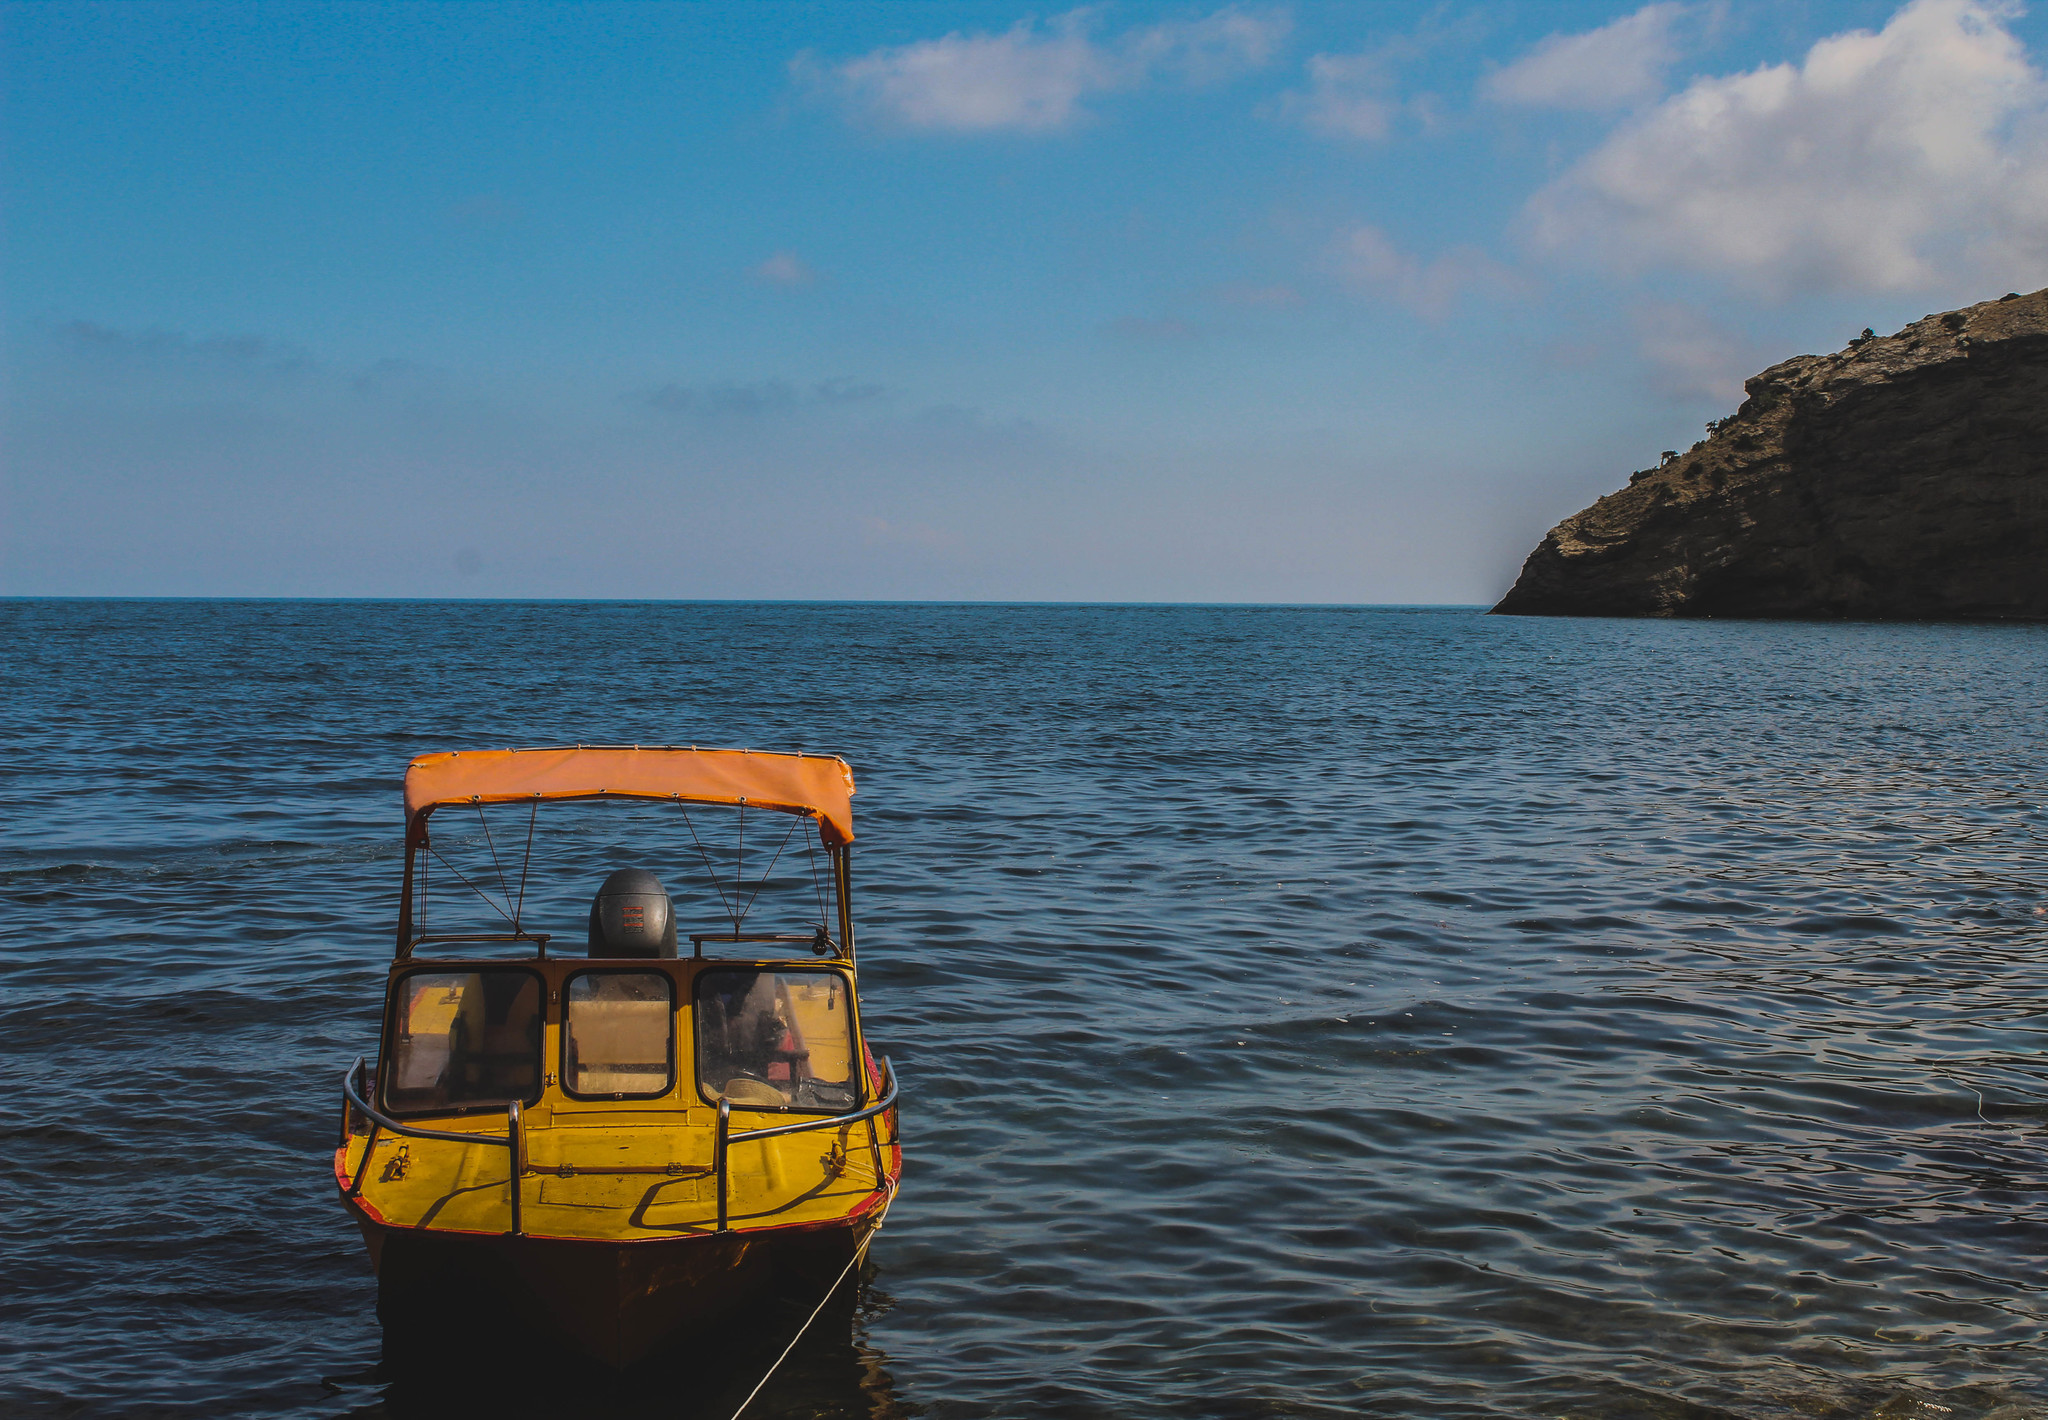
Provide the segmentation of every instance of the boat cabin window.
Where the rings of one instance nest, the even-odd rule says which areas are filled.
[[[707,1100],[729,1099],[735,1108],[787,1108],[825,1112],[848,1111],[858,1105],[860,1093],[855,1075],[851,1000],[847,980],[837,971],[706,970],[697,977],[695,1011],[699,1089]]]
[[[542,1027],[540,976],[522,968],[421,972],[404,975],[395,985],[392,1034],[383,1087],[385,1102],[394,1111],[412,1113],[457,1110],[472,1106],[501,1105],[514,1097],[530,1103],[539,1099]]]
[[[563,1073],[564,1088],[572,1095],[615,1098],[665,1095],[674,1084],[675,996],[670,978],[665,973],[629,971],[586,971],[571,977],[566,994]]]

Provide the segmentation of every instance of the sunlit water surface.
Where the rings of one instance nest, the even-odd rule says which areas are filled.
[[[424,749],[577,741],[686,741],[843,752],[859,775],[857,889],[869,1028],[904,1078],[908,1174],[855,1317],[828,1317],[747,1413],[754,1416],[2036,1416],[2048,1414],[2042,1292],[2048,1225],[2047,629],[1514,621],[1461,611],[925,606],[1,602],[0,1041],[0,1410],[25,1416],[461,1414],[462,1405],[414,1403],[379,1372],[373,1280],[327,1165],[341,1067],[370,1050],[397,889],[401,768]],[[685,1375],[670,1406],[641,1396],[603,1414],[674,1414],[692,1399]]]

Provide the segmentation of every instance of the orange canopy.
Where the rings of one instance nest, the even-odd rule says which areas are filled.
[[[837,757],[748,751],[684,748],[573,747],[447,752],[417,756],[406,771],[405,792],[408,823],[415,825],[438,805],[615,796],[744,805],[819,818],[821,837],[829,844],[848,844],[854,838],[849,800],[855,789],[849,766]]]

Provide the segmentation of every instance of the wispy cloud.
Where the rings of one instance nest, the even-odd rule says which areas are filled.
[[[871,403],[886,398],[889,392],[885,386],[839,378],[803,385],[781,380],[690,384],[670,382],[640,390],[627,396],[629,402],[668,413],[713,416],[752,416],[823,407]]]
[[[1603,112],[1656,97],[1664,91],[1666,72],[1680,55],[1673,30],[1686,13],[1684,4],[1657,2],[1592,31],[1550,36],[1513,62],[1489,75],[1481,85],[1482,96],[1497,103]]]
[[[774,253],[749,270],[752,278],[763,284],[782,287],[801,287],[815,284],[819,279],[819,274],[796,254],[786,249]]]
[[[339,362],[285,341],[257,334],[203,335],[167,330],[128,330],[88,320],[74,320],[43,327],[44,346],[37,363],[43,375],[60,368],[114,400],[180,404],[221,402],[272,407],[314,407],[348,394],[357,409],[364,402],[411,405],[440,396],[447,388],[447,371],[408,359],[387,356],[361,364]]]
[[[1097,38],[1093,10],[1077,9],[1043,23],[1027,19],[1000,33],[961,33],[880,49],[850,60],[830,64],[807,52],[791,62],[794,76],[836,99],[852,115],[888,128],[949,133],[1043,132],[1069,128],[1089,116],[1085,104],[1091,97],[1162,81],[1198,85],[1223,81],[1269,63],[1291,29],[1285,12],[1229,7],[1197,20],[1167,22]]]
[[[1401,104],[1395,91],[1393,53],[1385,48],[1354,54],[1315,54],[1306,63],[1307,87],[1280,96],[1278,114],[1324,136],[1374,142],[1388,139]]]
[[[262,336],[246,334],[196,337],[183,332],[159,330],[131,331],[83,319],[63,322],[48,331],[58,347],[73,356],[108,364],[295,374],[318,369],[320,363],[304,351]]]
[[[1403,94],[1403,72],[1445,45],[1466,48],[1480,39],[1484,24],[1475,14],[1448,19],[1441,10],[1432,12],[1410,30],[1388,36],[1356,52],[1312,54],[1304,64],[1304,86],[1283,93],[1266,110],[1269,116],[1292,122],[1326,138],[1377,143],[1392,138],[1396,125],[1405,119],[1411,127],[1428,129],[1440,122],[1442,100],[1428,92]]]
[[[1356,291],[1386,298],[1428,319],[1442,319],[1466,293],[1477,290],[1506,295],[1519,292],[1524,284],[1513,272],[1478,249],[1467,246],[1456,247],[1426,261],[1399,248],[1381,228],[1365,224],[1343,235],[1332,252],[1332,266],[1339,279]]]
[[[1878,32],[1854,31],[1821,40],[1799,64],[1778,64],[1731,76],[1704,78],[1615,130],[1603,144],[1533,198],[1525,218],[1536,244],[1555,253],[1626,269],[1668,266],[1722,275],[1765,292],[1942,290],[1960,283],[2020,286],[2048,281],[2048,88],[2005,23],[2017,10],[1975,0],[1914,0]]]

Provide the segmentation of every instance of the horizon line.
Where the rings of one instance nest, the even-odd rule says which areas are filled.
[[[215,602],[374,604],[639,605],[978,606],[1027,607],[1174,607],[1439,611],[1486,611],[1492,603],[1140,600],[941,598],[628,597],[489,597],[372,595],[352,596],[233,594],[0,594],[0,602]]]

